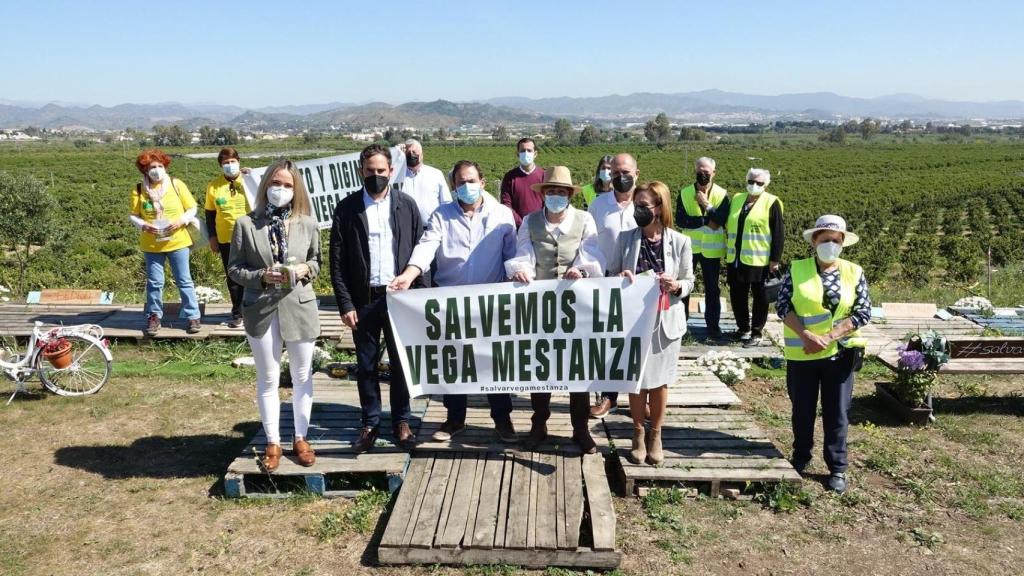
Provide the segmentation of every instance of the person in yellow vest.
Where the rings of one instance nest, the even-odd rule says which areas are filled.
[[[769,303],[765,291],[765,283],[770,273],[778,272],[783,250],[784,235],[783,204],[779,198],[764,191],[771,179],[768,170],[752,167],[747,174],[747,191],[736,195],[731,199],[727,222],[727,245],[726,249],[727,281],[730,291],[730,299],[738,329],[735,336],[746,347],[761,346],[763,330],[767,320]],[[748,304],[748,297],[753,303],[752,311]]]
[[[792,406],[792,430],[794,435],[792,465],[802,474],[811,460],[818,398],[820,390],[824,438],[824,459],[830,472],[827,488],[840,493],[846,490],[848,410],[852,399],[855,372],[860,368],[867,340],[860,336],[859,329],[870,322],[871,304],[867,283],[862,267],[838,257],[844,248],[857,243],[858,237],[847,229],[845,219],[834,215],[819,217],[813,228],[803,231],[803,237],[814,247],[815,256],[793,262],[789,273],[784,277],[776,306],[777,312],[784,322],[784,355],[787,361],[787,387]]]
[[[721,340],[722,334],[719,323],[721,312],[719,279],[721,271],[721,260],[726,254],[726,225],[730,209],[730,201],[727,190],[715,183],[716,161],[708,157],[701,157],[695,161],[695,182],[682,190],[677,208],[676,218],[681,232],[691,239],[694,271],[700,267],[704,285],[705,301],[704,319],[708,338],[712,340]],[[689,296],[683,299],[684,310],[689,310]]]
[[[237,220],[251,211],[252,202],[241,178],[242,171],[238,153],[234,148],[226,147],[219,152],[217,159],[223,173],[207,183],[204,206],[206,223],[211,251],[220,256],[225,272],[227,286],[232,306],[229,327],[236,328],[242,326],[243,322],[241,309],[244,287],[236,282],[227,275],[231,241],[235,224]]]
[[[157,149],[141,151],[136,160],[136,166],[144,178],[131,192],[129,220],[140,230],[140,246],[144,254],[147,283],[145,313],[147,319],[145,333],[151,337],[157,335],[161,326],[165,262],[169,262],[181,299],[179,317],[186,320],[186,331],[191,334],[200,332],[200,312],[189,265],[189,258],[192,239],[186,227],[195,219],[197,205],[185,183],[168,175],[166,170],[172,161],[168,155]]]
[[[597,230],[593,217],[586,211],[575,209],[569,201],[581,189],[573,184],[569,168],[555,165],[545,171],[544,180],[530,187],[543,198],[543,208],[526,216],[517,232],[516,256],[504,262],[508,278],[517,282],[528,283],[535,279],[542,280],[563,278],[569,280],[604,276],[605,260],[599,246]],[[589,401],[587,392],[571,392],[570,397],[570,416],[573,433],[572,439],[585,454],[596,453],[596,445],[589,431]],[[550,416],[551,393],[531,393],[531,405],[533,409],[531,430],[525,443],[526,449],[534,450],[548,437],[546,423]]]
[[[614,158],[612,155],[605,155],[599,161],[595,170],[595,174],[593,182],[582,187],[581,191],[584,199],[584,209],[589,208],[597,197],[601,194],[608,192],[612,190],[612,165]]]

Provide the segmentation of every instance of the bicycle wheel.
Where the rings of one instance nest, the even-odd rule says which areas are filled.
[[[57,369],[44,359],[41,354],[36,354],[35,367],[44,386],[53,393],[64,396],[76,396],[92,394],[98,391],[109,379],[112,368],[112,357],[100,340],[86,335],[67,335],[63,337],[71,343],[72,362],[67,368]]]

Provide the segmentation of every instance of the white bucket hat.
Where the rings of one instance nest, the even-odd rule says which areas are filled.
[[[847,231],[847,226],[845,221],[842,217],[835,215],[824,215],[817,219],[813,228],[803,231],[803,238],[810,243],[815,232],[820,231],[836,231],[844,234],[843,246],[846,247],[855,244],[859,241],[859,237],[852,232]]]

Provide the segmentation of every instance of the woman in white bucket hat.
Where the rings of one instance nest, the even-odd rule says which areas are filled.
[[[803,231],[803,238],[814,247],[815,256],[793,262],[789,273],[784,278],[775,309],[784,322],[784,354],[787,361],[787,387],[792,406],[792,427],[794,435],[792,465],[801,474],[810,462],[818,400],[820,391],[824,437],[824,458],[830,472],[828,488],[840,493],[846,490],[848,408],[852,399],[855,372],[860,366],[866,341],[858,331],[871,320],[871,306],[866,279],[861,267],[838,257],[844,248],[856,244],[860,238],[848,230],[844,219],[833,214],[819,217],[813,228]]]

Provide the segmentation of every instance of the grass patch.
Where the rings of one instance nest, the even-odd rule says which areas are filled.
[[[388,502],[390,496],[386,491],[370,490],[359,494],[348,508],[342,512],[328,512],[315,521],[310,531],[320,542],[326,542],[346,533],[353,532],[365,535],[372,532],[379,516]]]
[[[755,501],[759,502],[766,508],[778,513],[790,513],[802,507],[810,507],[814,501],[814,496],[797,483],[780,482],[770,486],[763,492],[755,495]]]

